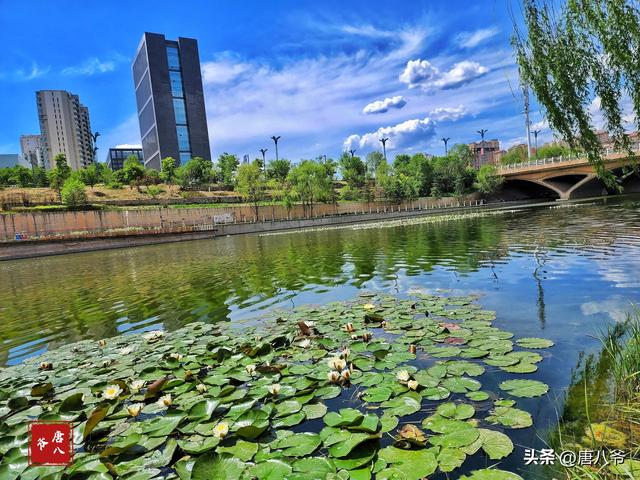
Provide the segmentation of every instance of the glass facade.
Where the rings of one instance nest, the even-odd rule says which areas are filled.
[[[176,125],[187,125],[186,110],[185,106],[184,99],[180,98],[173,98],[173,104],[175,117]]]
[[[173,104],[180,159],[180,164],[184,163],[191,158],[188,121],[184,97],[179,49],[176,45],[169,43],[166,47]]]
[[[178,71],[171,71],[169,72],[172,95],[174,97],[184,97],[183,90],[181,73]]]
[[[143,154],[142,149],[131,149],[111,148],[108,155],[107,162],[107,166],[113,170],[118,170],[123,168],[124,162],[129,156],[136,156],[141,163],[143,162]]]

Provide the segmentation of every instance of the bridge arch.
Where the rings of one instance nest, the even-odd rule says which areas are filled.
[[[561,192],[539,180],[525,179],[512,179],[506,178],[499,193],[500,198],[506,201],[535,199],[540,198],[554,200],[561,198]]]

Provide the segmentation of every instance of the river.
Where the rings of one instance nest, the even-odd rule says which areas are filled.
[[[527,429],[514,438],[519,448],[509,463],[515,466],[522,461],[522,445],[540,446],[539,432],[553,428],[574,368],[582,354],[595,352],[601,347],[597,337],[610,323],[623,321],[635,302],[640,302],[640,196],[523,209],[444,222],[377,228],[342,228],[267,235],[250,235],[5,262],[0,263],[0,365],[12,365],[62,344],[86,338],[100,338],[160,328],[171,330],[195,320],[219,322],[251,319],[266,309],[349,299],[365,290],[405,295],[413,291],[480,295],[479,304],[498,313],[494,324],[521,337],[545,337],[556,342],[532,377],[550,384],[550,395],[529,405],[536,421],[536,429]]]

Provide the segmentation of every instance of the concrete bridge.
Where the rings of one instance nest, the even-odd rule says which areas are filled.
[[[504,190],[515,190],[535,196],[545,196],[563,200],[588,196],[599,196],[607,193],[607,189],[601,180],[597,178],[594,168],[589,162],[585,155],[569,157],[555,157],[507,165],[499,165],[498,174],[504,177]],[[604,156],[606,168],[615,173],[630,163],[628,152],[622,152],[611,149],[607,149]],[[626,192],[638,191],[640,184],[637,178],[625,178],[622,185]],[[632,149],[636,154],[640,154],[640,144],[635,144]]]

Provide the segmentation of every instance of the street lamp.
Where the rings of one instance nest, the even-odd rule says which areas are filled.
[[[97,162],[97,149],[98,151],[97,142],[97,138],[101,135],[100,132],[96,131],[95,133],[91,134],[92,135],[94,148],[93,147],[94,162]]]
[[[446,137],[441,139],[443,141],[445,149],[445,156],[448,155],[448,151],[447,146],[448,142],[450,139],[450,137]]]
[[[537,147],[538,149],[537,142],[538,134],[541,133],[541,130],[535,130],[532,132],[534,135],[534,139],[535,143],[536,155],[537,153]]]
[[[481,129],[476,132],[480,134],[482,139],[482,143],[484,143],[484,139],[485,135],[486,134],[488,130],[486,129]]]
[[[350,153],[353,160],[354,156],[354,155],[357,150],[355,149],[351,149],[350,151],[349,149],[349,153]]]
[[[383,146],[383,150],[384,154],[385,163],[387,162],[386,149],[386,142],[387,142],[389,138],[388,137],[384,137],[379,139]]]
[[[275,145],[276,155],[276,160],[280,159],[279,158],[278,153],[278,140],[282,137],[280,136],[273,136],[270,138],[274,141]]]
[[[262,148],[258,150],[261,152],[263,159],[263,168],[266,172],[266,162],[265,155],[268,150],[267,148]]]

